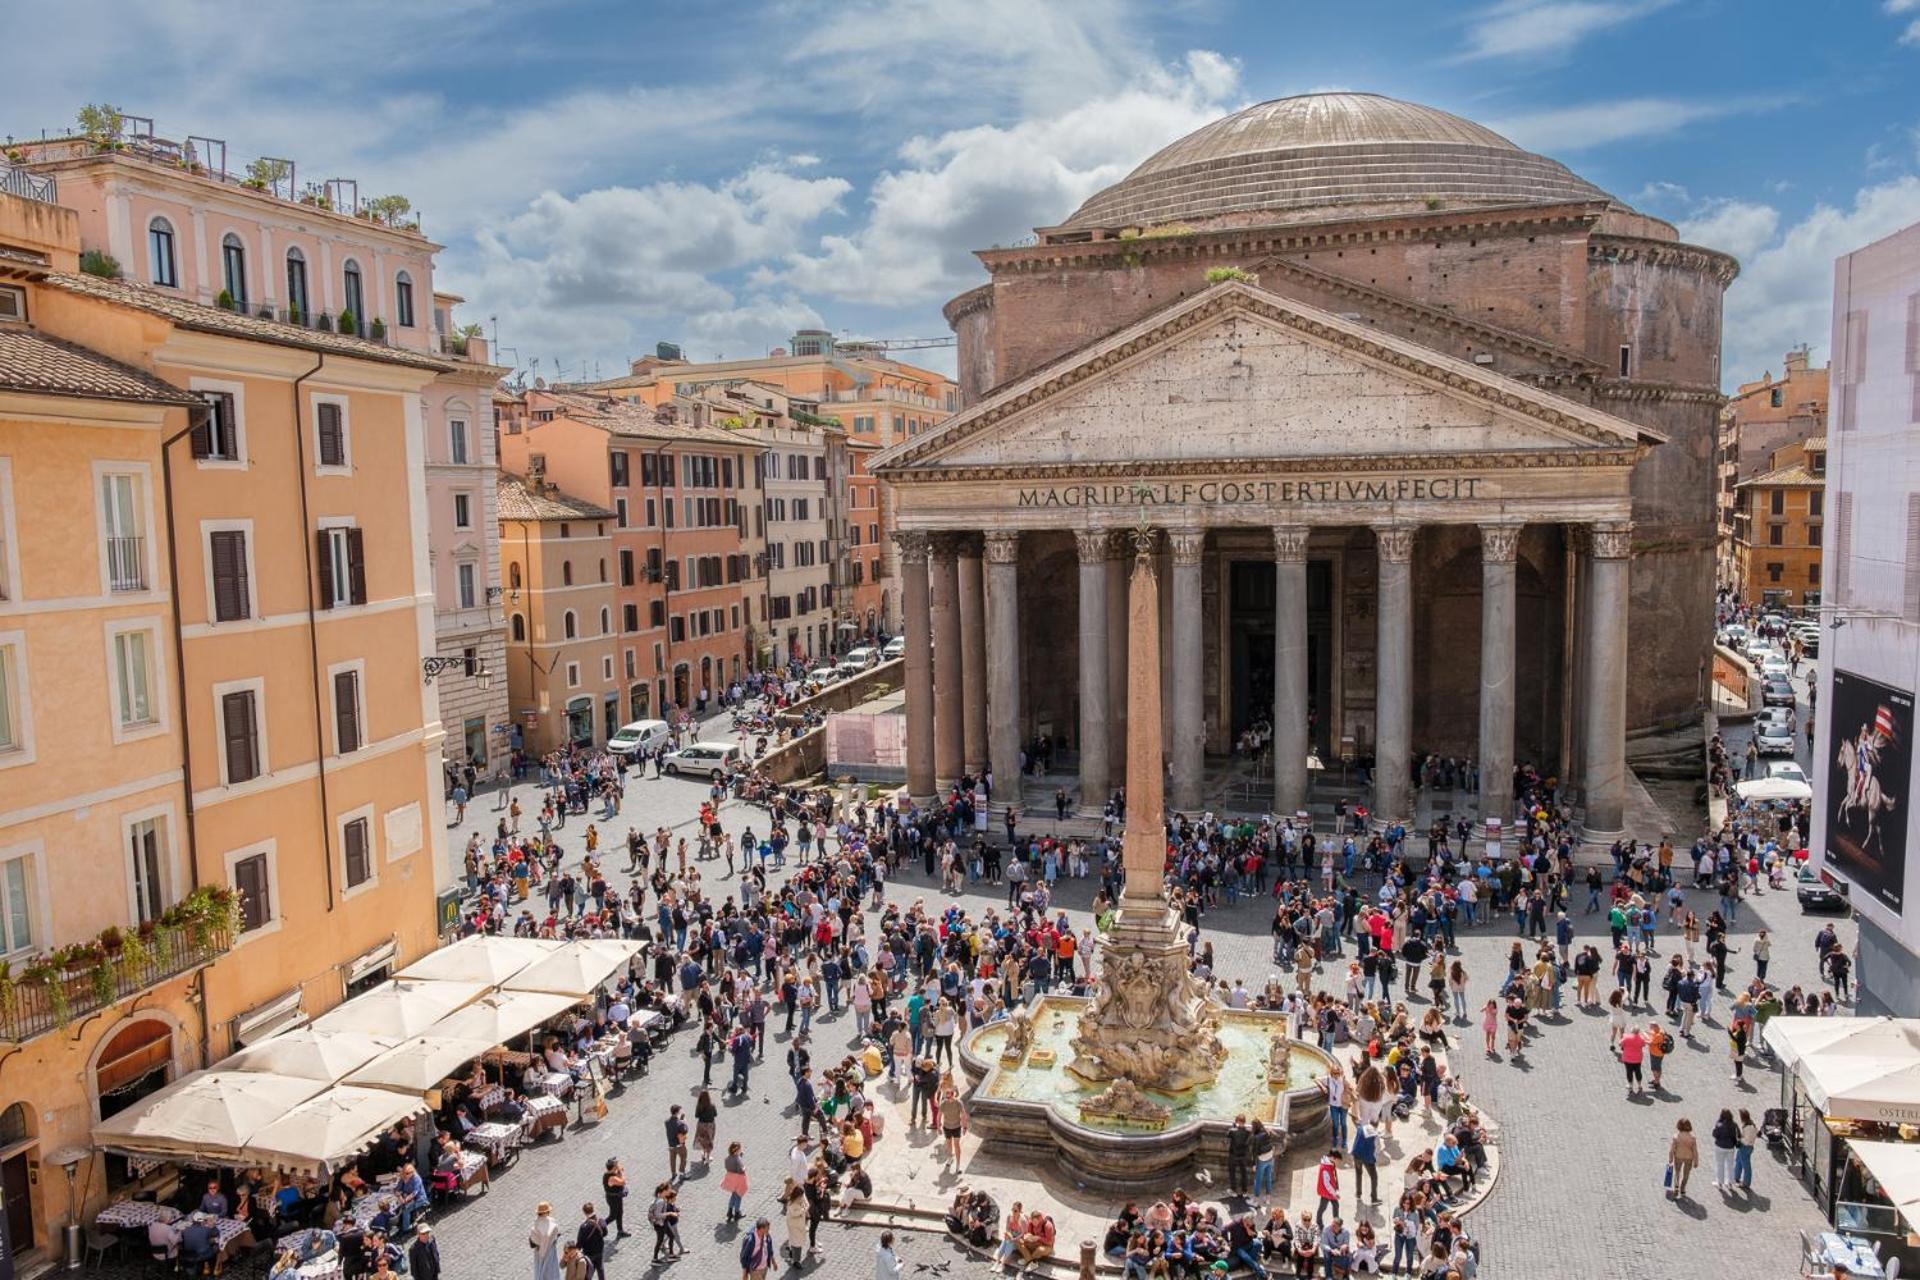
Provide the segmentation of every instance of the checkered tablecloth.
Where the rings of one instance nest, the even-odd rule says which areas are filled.
[[[233,1253],[252,1246],[254,1240],[248,1223],[242,1220],[221,1217],[213,1222],[216,1238],[216,1247],[222,1259],[230,1257]]]
[[[505,1100],[505,1090],[503,1086],[493,1084],[476,1095],[476,1102],[481,1114],[484,1115]]]
[[[458,1175],[463,1185],[477,1173],[485,1169],[489,1163],[487,1154],[477,1151],[464,1151],[459,1154],[459,1163]]]
[[[169,1206],[152,1202],[127,1200],[117,1202],[100,1211],[95,1220],[96,1226],[124,1229],[142,1228],[156,1222],[171,1223],[181,1219],[179,1211]]]
[[[550,1115],[565,1115],[565,1105],[558,1097],[548,1096],[540,1096],[527,1098],[524,1105],[527,1116],[531,1119],[542,1119]]]
[[[466,1137],[466,1143],[496,1163],[504,1161],[521,1137],[522,1129],[520,1125],[500,1123],[487,1123],[475,1127]]]
[[[388,1192],[374,1192],[357,1197],[348,1207],[348,1212],[356,1224],[364,1226],[370,1222],[379,1211],[383,1201],[397,1211],[399,1198]]]
[[[573,1089],[572,1076],[564,1072],[555,1072],[539,1076],[532,1084],[549,1097],[559,1098],[568,1095]]]

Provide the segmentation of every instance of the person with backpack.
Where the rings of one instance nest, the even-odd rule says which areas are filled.
[[[1649,1087],[1656,1092],[1662,1091],[1662,1072],[1664,1059],[1675,1049],[1675,1042],[1671,1033],[1666,1031],[1659,1023],[1650,1024],[1647,1036],[1647,1054],[1649,1062]]]
[[[1374,1129],[1364,1121],[1355,1121],[1350,1151],[1355,1165],[1354,1188],[1356,1199],[1355,1218],[1361,1217],[1361,1186],[1367,1183],[1371,1204],[1380,1204],[1377,1164],[1377,1141]]]

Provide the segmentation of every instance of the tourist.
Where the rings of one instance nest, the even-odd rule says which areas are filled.
[[[1236,1116],[1227,1134],[1226,1166],[1229,1193],[1233,1195],[1243,1195],[1247,1193],[1250,1180],[1251,1136],[1245,1113]]]
[[[1321,1157],[1316,1171],[1315,1188],[1318,1199],[1318,1206],[1314,1215],[1314,1222],[1317,1227],[1329,1208],[1338,1216],[1339,1208],[1339,1188],[1338,1163],[1340,1152],[1335,1147]]]
[[[583,1220],[577,1229],[575,1243],[597,1280],[606,1280],[604,1265],[604,1253],[606,1241],[606,1231],[590,1202],[582,1205]]]
[[[441,1261],[438,1245],[428,1224],[420,1222],[415,1231],[415,1239],[409,1247],[407,1255],[409,1273],[413,1280],[441,1280]]]
[[[1501,1006],[1497,999],[1489,998],[1483,1007],[1482,1014],[1484,1053],[1487,1058],[1491,1059],[1497,1056],[1496,1039],[1501,1017]]]
[[[724,1161],[724,1174],[719,1187],[728,1193],[728,1206],[724,1221],[730,1223],[742,1220],[743,1198],[749,1188],[742,1143],[736,1141],[730,1142]],[[763,1218],[760,1225],[766,1225]]]
[[[688,1126],[683,1117],[683,1108],[678,1104],[672,1104],[664,1126],[668,1157],[669,1178],[677,1182],[685,1177],[688,1166]]]
[[[1363,1120],[1354,1125],[1351,1149],[1355,1167],[1354,1188],[1356,1199],[1356,1218],[1361,1214],[1359,1208],[1362,1183],[1369,1187],[1369,1203],[1376,1204],[1380,1203],[1376,1153],[1377,1141],[1374,1129]]]
[[[797,1266],[811,1255],[807,1245],[808,1231],[808,1204],[804,1183],[788,1177],[778,1199],[781,1206],[786,1232],[785,1252]]]
[[[1737,1128],[1736,1151],[1732,1183],[1744,1190],[1751,1190],[1752,1181],[1753,1155],[1759,1136],[1759,1129],[1746,1108],[1740,1108],[1737,1114]]]
[[[1732,1190],[1735,1179],[1734,1169],[1739,1145],[1739,1130],[1730,1109],[1722,1108],[1710,1133],[1713,1144],[1714,1168],[1713,1186],[1724,1192]]]
[[[1266,1127],[1261,1120],[1255,1119],[1252,1123],[1249,1141],[1250,1153],[1253,1163],[1253,1177],[1250,1195],[1255,1199],[1272,1194],[1274,1186],[1276,1154],[1278,1146],[1274,1133]]]
[[[649,1225],[653,1227],[656,1236],[653,1257],[654,1262],[669,1261],[685,1252],[677,1230],[679,1215],[676,1189],[671,1180],[657,1184],[648,1213]]]
[[[769,1219],[760,1216],[756,1222],[754,1229],[742,1241],[739,1256],[743,1280],[766,1280],[775,1256],[775,1246],[771,1236]]]
[[[537,1205],[535,1222],[529,1234],[529,1243],[534,1255],[533,1280],[560,1280],[559,1246],[563,1230],[553,1218],[550,1202],[542,1201]]]
[[[627,1192],[627,1183],[620,1161],[616,1158],[608,1158],[602,1178],[604,1198],[607,1204],[607,1224],[615,1231],[615,1238],[625,1238],[631,1234],[624,1228],[624,1204]]]
[[[1643,1060],[1647,1049],[1647,1041],[1637,1024],[1629,1027],[1618,1043],[1618,1055],[1625,1068],[1628,1096],[1635,1096],[1641,1092]]]
[[[903,1262],[894,1249],[895,1237],[893,1231],[883,1231],[876,1246],[875,1253],[875,1280],[902,1280],[903,1270]]]
[[[1677,1121],[1675,1133],[1670,1141],[1668,1157],[1667,1198],[1685,1200],[1687,1185],[1692,1170],[1699,1162],[1699,1150],[1690,1120],[1683,1117]]]

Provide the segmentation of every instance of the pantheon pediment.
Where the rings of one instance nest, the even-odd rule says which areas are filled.
[[[1540,455],[1622,454],[1665,439],[1657,432],[1349,319],[1290,300],[1238,280],[1215,285],[1000,389],[935,430],[881,455],[874,469],[899,479],[977,469],[1171,464],[1177,466],[1268,460],[1506,457]]]

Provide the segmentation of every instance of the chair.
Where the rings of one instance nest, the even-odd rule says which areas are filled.
[[[85,1232],[85,1253],[91,1257],[92,1265],[95,1269],[103,1266],[108,1253],[118,1253],[122,1245],[122,1240],[120,1236],[112,1232],[102,1230],[97,1227],[86,1227]]]
[[[1886,1260],[1884,1267],[1885,1275],[1888,1280],[1897,1280],[1901,1270],[1901,1258],[1897,1256]]]

